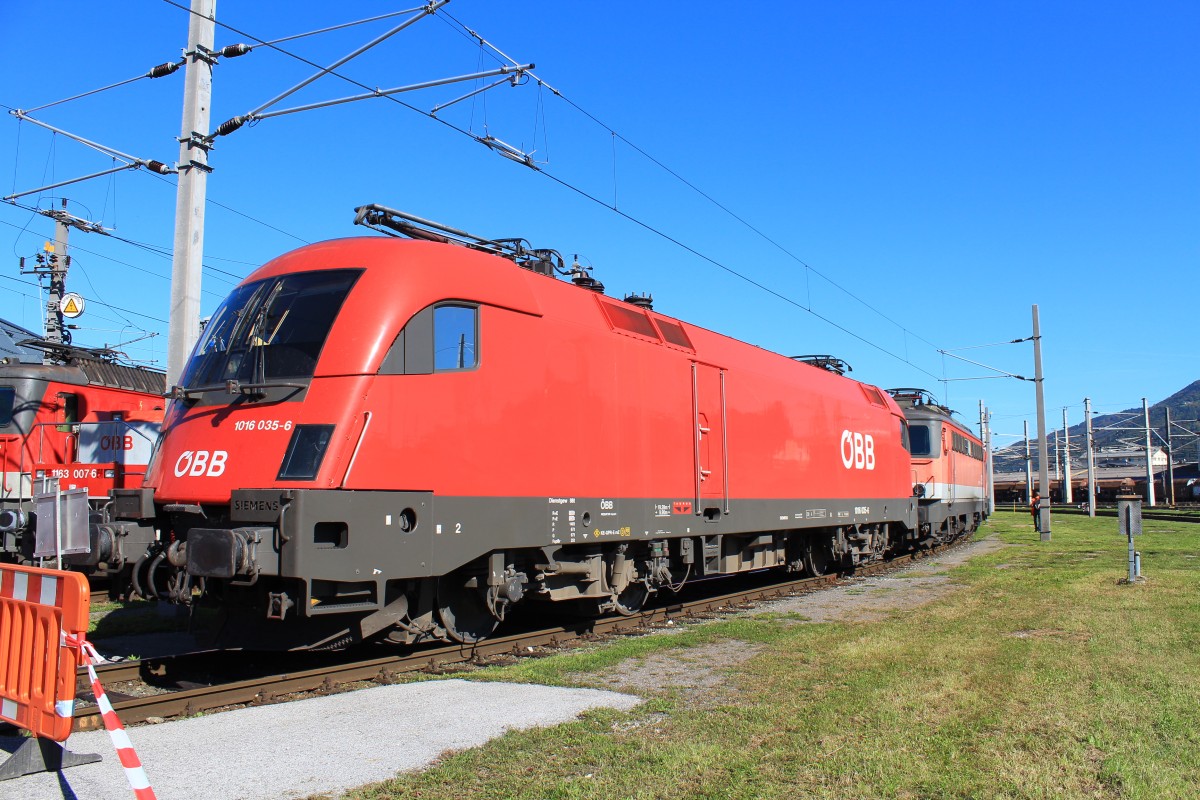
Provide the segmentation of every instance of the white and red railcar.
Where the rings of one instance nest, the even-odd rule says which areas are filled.
[[[983,442],[965,426],[953,418],[953,412],[943,405],[938,404],[927,391],[919,389],[894,389],[889,392],[904,411],[908,420],[912,457],[912,482],[914,495],[919,498],[919,519],[923,541],[944,542],[976,529],[987,516],[986,475],[986,454]]]

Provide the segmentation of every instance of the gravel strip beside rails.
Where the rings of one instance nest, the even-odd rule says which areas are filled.
[[[809,622],[865,622],[883,619],[891,612],[920,606],[943,596],[954,589],[955,585],[948,576],[948,570],[965,562],[975,556],[992,552],[1007,546],[993,535],[954,547],[946,552],[886,575],[852,579],[834,588],[798,597],[765,602],[756,608],[755,613],[797,614]]]
[[[883,619],[893,612],[915,608],[944,596],[956,588],[947,571],[978,555],[993,552],[1009,545],[992,536],[959,544],[942,553],[887,574],[847,579],[835,586],[789,598],[759,602],[748,611],[717,615],[720,620],[741,614],[780,615],[779,624],[786,625],[833,622],[869,622]],[[666,650],[643,657],[631,659],[594,675],[577,678],[581,684],[638,692],[648,696],[676,695],[695,708],[711,707],[728,701],[737,689],[727,683],[727,669],[753,658],[763,648],[738,641],[725,640],[701,646]],[[686,623],[672,630],[652,632],[650,637],[682,632],[690,626]]]

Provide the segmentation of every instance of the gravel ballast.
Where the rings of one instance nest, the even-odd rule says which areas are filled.
[[[128,731],[159,800],[203,800],[301,798],[316,794],[334,794],[426,766],[445,752],[479,746],[509,730],[555,725],[572,720],[586,710],[603,707],[629,710],[641,702],[640,698],[610,691],[448,680],[379,687],[138,727]],[[0,799],[85,798],[89,800],[126,800],[133,796],[106,731],[74,733],[65,745],[73,753],[101,753],[104,761],[0,783]],[[21,742],[16,737],[0,737],[0,747],[10,752]]]

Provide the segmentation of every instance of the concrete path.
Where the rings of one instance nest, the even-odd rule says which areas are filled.
[[[128,731],[159,800],[271,800],[337,793],[427,765],[443,753],[479,746],[509,730],[554,725],[571,720],[586,710],[605,706],[628,711],[642,701],[637,697],[608,691],[466,681],[450,679],[367,689],[132,728]],[[72,735],[66,745],[71,752],[102,754],[102,762],[0,783],[2,800],[129,800],[134,797],[105,730]],[[21,741],[15,737],[0,737],[0,748],[11,752]]]

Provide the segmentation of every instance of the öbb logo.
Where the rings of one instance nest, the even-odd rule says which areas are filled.
[[[865,434],[843,430],[840,443],[841,458],[846,468],[873,470],[875,466],[875,458],[873,437],[869,434]]]
[[[194,477],[204,476],[215,477],[224,474],[228,452],[219,450],[210,452],[205,450],[189,451],[182,452],[173,469],[176,477],[183,477],[187,475]]]
[[[106,451],[127,451],[134,449],[134,444],[132,435],[105,435],[100,438],[100,449]]]

